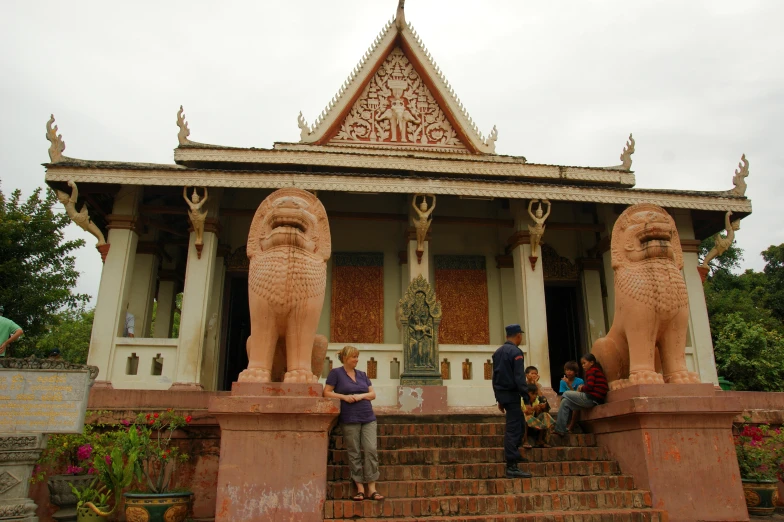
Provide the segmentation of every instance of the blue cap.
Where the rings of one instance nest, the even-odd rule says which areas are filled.
[[[518,324],[513,324],[505,327],[507,337],[511,337],[518,334],[522,333],[522,329],[520,325]]]

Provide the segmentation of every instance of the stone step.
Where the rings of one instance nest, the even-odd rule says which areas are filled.
[[[500,448],[426,448],[416,449],[378,450],[379,466],[410,464],[491,463],[504,462],[504,450]],[[608,459],[606,452],[600,447],[554,447],[552,448],[537,448],[524,450],[524,456],[533,462],[595,461]],[[328,464],[348,464],[347,450],[331,449],[328,455]]]
[[[461,516],[456,517],[448,516],[421,517],[401,516],[393,518],[399,522],[537,522],[668,522],[668,517],[664,511],[649,509],[641,510],[594,510],[582,512],[547,512],[507,515]],[[380,522],[389,520],[389,518],[365,518],[361,515],[355,515],[362,518],[348,518],[330,519],[336,522]],[[360,506],[360,510],[364,511],[364,506]],[[368,502],[356,503],[363,504]]]
[[[517,515],[521,513],[544,512],[576,512],[603,509],[642,509],[652,507],[650,492],[638,490],[624,491],[535,493],[512,495],[493,495],[457,496],[422,498],[387,498],[382,502],[376,501],[326,500],[325,505],[325,519],[360,517],[390,518],[403,517],[457,516],[462,517],[481,515]]]
[[[440,480],[505,478],[505,465],[502,461],[490,464],[482,463],[461,463],[430,465],[397,465],[379,466],[380,481]],[[609,460],[598,460],[594,461],[548,462],[532,462],[519,464],[520,469],[530,472],[536,477],[584,476],[599,475],[606,476],[620,474],[620,468],[617,462]],[[348,465],[327,465],[327,480],[350,480],[350,473]]]
[[[591,476],[535,477],[531,479],[508,479],[504,478],[482,479],[424,480],[414,481],[378,481],[377,486],[378,492],[388,498],[423,498],[449,496],[492,495],[518,494],[539,492],[594,491],[634,490],[634,479],[628,475],[610,476]],[[357,492],[352,481],[329,481],[327,488],[327,498],[337,500],[346,499],[350,500]]]
[[[504,437],[503,432],[499,435],[378,435],[378,449],[383,450],[420,448],[502,448],[504,444]],[[594,436],[589,434],[571,435],[563,437],[553,434],[551,438],[551,447],[592,447],[596,445]],[[345,449],[345,442],[342,435],[334,435],[330,447],[337,449]]]

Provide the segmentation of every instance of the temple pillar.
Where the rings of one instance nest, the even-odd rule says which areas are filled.
[[[156,317],[153,334],[154,338],[171,338],[176,298],[178,292],[179,284],[176,273],[172,268],[165,268],[159,271],[159,279],[157,296],[156,300],[157,304]]]
[[[203,246],[200,257],[195,245],[196,233],[191,231],[189,242],[186,272],[184,285],[177,355],[177,365],[175,380],[170,389],[181,390],[204,390],[201,381],[201,369],[204,357],[205,342],[208,330],[210,301],[217,258],[218,236],[218,220],[209,216],[206,221],[203,236]],[[219,207],[221,191],[213,189],[210,194],[207,207],[208,215],[213,216]]]
[[[528,350],[526,365],[537,366],[541,383],[550,383],[551,379],[544,282],[543,262],[540,249],[538,258],[533,266],[530,260],[531,254],[530,237],[527,231],[527,226],[530,222],[525,201],[516,199],[512,203],[512,211],[515,218],[515,227],[517,231],[508,241],[512,252],[515,283],[515,292],[519,322],[524,331],[524,342]]]
[[[695,370],[699,375],[702,382],[710,382],[718,386],[718,379],[709,321],[702,280],[698,270],[698,253],[700,242],[694,238],[693,226],[690,210],[672,212],[679,233],[683,254],[684,267],[682,271],[687,290],[689,304],[690,330],[694,356]]]
[[[123,186],[115,197],[112,215],[108,216],[108,243],[110,247],[103,266],[96,305],[87,364],[98,366],[102,380],[96,380],[96,387],[112,387],[109,378],[114,354],[115,338],[122,335],[123,331],[136,255],[138,236],[135,229],[139,203],[142,195],[142,188],[137,186]]]
[[[584,304],[584,308],[587,321],[586,327],[590,345],[592,345],[597,339],[606,335],[608,330],[605,320],[605,314],[604,305],[602,297],[601,278],[600,272],[603,268],[603,260],[592,258],[585,258],[580,260],[581,272],[581,281]]]
[[[607,328],[609,329],[612,324],[614,316],[614,303],[615,299],[614,290],[614,272],[612,267],[611,246],[612,229],[618,216],[616,214],[613,207],[609,205],[599,205],[599,216],[602,223],[605,227],[605,231],[601,233],[602,238],[597,247],[598,251],[602,255],[602,259],[606,291],[606,303],[605,307],[607,318]]]
[[[226,270],[225,258],[230,254],[228,247],[220,246],[217,250],[216,259],[213,270],[212,285],[209,297],[208,310],[208,318],[203,360],[201,366],[200,383],[204,389],[212,391],[217,390],[218,382],[219,353],[220,345],[220,330],[222,322],[222,313],[224,282]]]
[[[410,283],[420,275],[427,281],[430,282],[430,263],[429,242],[431,238],[431,233],[432,225],[427,232],[424,243],[423,252],[419,258],[417,255],[417,249],[416,228],[410,225],[418,218],[411,205],[414,197],[413,195],[407,199],[408,203],[409,226],[406,232],[407,274],[405,268],[402,286],[402,292],[405,293]]]
[[[153,242],[138,241],[129,299],[129,306],[128,310],[135,318],[135,330],[134,337],[151,337],[151,326],[153,303],[155,298],[159,265],[161,257],[159,246]]]

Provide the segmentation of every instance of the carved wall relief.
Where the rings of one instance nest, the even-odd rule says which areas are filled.
[[[383,253],[333,253],[330,331],[331,342],[342,343],[383,343]]]
[[[403,297],[398,303],[397,316],[400,322],[404,353],[404,371],[401,377],[401,385],[442,385],[442,380],[439,365],[438,338],[442,312],[441,305],[428,281],[419,274],[409,285]]]
[[[330,141],[337,144],[348,144],[360,142],[382,144],[405,144],[466,150],[446,116],[412,64],[401,49],[396,47],[387,57],[365,88],[335,135]]]
[[[489,344],[489,307],[485,256],[434,256],[435,270],[435,284],[443,311],[443,317],[439,332],[440,343],[469,345],[476,344]]]
[[[571,262],[568,258],[560,256],[554,248],[546,244],[541,246],[543,261],[543,268],[544,272],[543,276],[545,280],[552,280],[575,281],[579,280],[579,270],[577,265]]]

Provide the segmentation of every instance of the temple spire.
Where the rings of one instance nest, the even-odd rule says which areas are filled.
[[[395,19],[395,24],[398,30],[402,30],[406,26],[405,15],[404,10],[405,0],[399,0]]]

